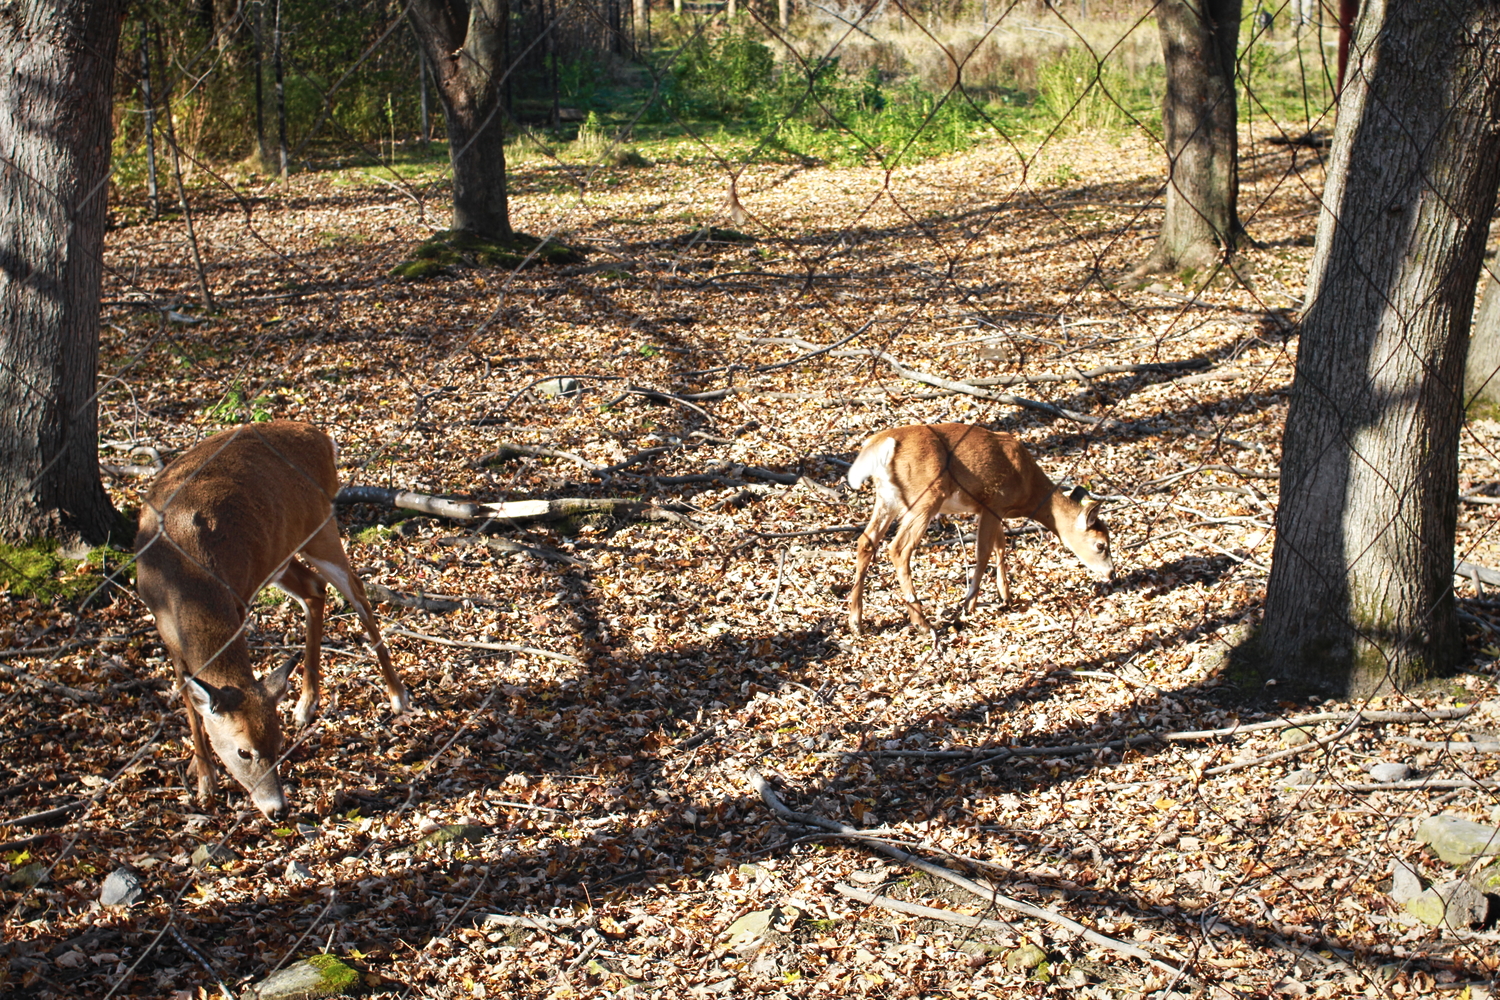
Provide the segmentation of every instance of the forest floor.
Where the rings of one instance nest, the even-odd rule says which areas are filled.
[[[515,226],[587,250],[586,263],[515,271],[466,267],[425,283],[385,276],[444,220],[440,193],[314,172],[277,186],[195,194],[194,227],[214,306],[206,310],[181,218],[151,224],[123,209],[108,245],[102,438],[170,456],[240,419],[310,419],[338,437],[343,481],[473,500],[631,498],[638,514],[519,525],[452,521],[358,503],[338,508],[350,558],[369,584],[457,605],[446,612],[380,604],[385,633],[416,707],[392,718],[351,614],[331,620],[322,717],[296,737],[284,771],[294,816],[283,825],[259,817],[236,788],[203,806],[184,787],[188,732],[158,637],[123,568],[88,608],[1,595],[5,823],[7,997],[212,996],[318,952],[347,960],[379,997],[1043,996],[1483,995],[1499,964],[1492,933],[1422,925],[1389,897],[1394,861],[1439,884],[1453,873],[1416,840],[1415,823],[1436,811],[1495,822],[1494,758],[1451,746],[1498,731],[1493,609],[1465,582],[1466,671],[1415,696],[1353,705],[1246,687],[1224,654],[1256,622],[1270,560],[1280,435],[1323,171],[1315,150],[1247,142],[1241,202],[1251,237],[1236,272],[1134,288],[1119,279],[1146,254],[1159,221],[1160,157],[1144,143],[1070,137],[1023,166],[1003,143],[896,171],[755,165],[738,176],[743,222],[722,217],[728,184],[711,158],[589,173],[534,165],[516,173]],[[862,637],[844,624],[855,532],[872,500],[841,485],[864,436],[884,427],[951,419],[1015,432],[1052,477],[1105,495],[1119,579],[1101,588],[1052,535],[1010,524],[1011,605],[988,582],[975,614],[956,621],[971,523],[940,518],[917,558],[919,594],[940,621],[940,644],[908,624],[887,560],[871,572]],[[1500,481],[1496,423],[1474,420],[1465,432],[1461,492],[1473,495]],[[296,604],[263,597],[251,636],[269,664],[302,641]],[[1494,505],[1463,506],[1459,548],[1471,562],[1499,566]],[[133,908],[100,906],[100,882],[121,865],[137,871],[147,893]],[[979,895],[876,849],[881,843],[968,878]],[[834,831],[776,813],[754,785],[760,775],[788,809],[847,825]],[[110,487],[121,510],[134,510],[149,479],[122,476]],[[199,870],[190,858],[202,844],[227,846],[234,860]],[[1412,764],[1412,781],[1373,780],[1380,762]],[[424,835],[462,823],[461,838],[423,847]],[[1018,915],[1005,900],[1026,902],[1058,919]],[[574,378],[578,391],[546,394],[542,382]],[[895,912],[889,902],[935,907],[942,915]]]

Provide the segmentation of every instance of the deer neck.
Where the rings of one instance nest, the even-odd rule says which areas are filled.
[[[1062,536],[1060,525],[1072,526],[1081,510],[1080,506],[1069,498],[1063,490],[1048,482],[1049,492],[1042,497],[1032,517],[1044,527],[1055,535]]]

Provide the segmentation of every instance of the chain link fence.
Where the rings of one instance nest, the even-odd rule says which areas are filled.
[[[561,264],[417,252],[449,225],[451,180],[437,95],[400,3],[246,4],[204,20],[155,8],[134,12],[121,37],[98,401],[101,464],[114,505],[133,519],[161,467],[215,432],[284,418],[312,422],[338,440],[341,493],[327,498],[415,709],[386,708],[357,616],[330,604],[320,717],[304,728],[282,715],[289,818],[265,820],[231,780],[214,803],[195,801],[187,723],[162,640],[135,591],[131,543],[83,552],[6,548],[2,662],[8,996],[230,996],[317,953],[348,963],[377,996],[815,994],[1342,995],[1488,989],[1495,967],[1487,914],[1435,926],[1406,916],[1400,899],[1460,874],[1421,845],[1416,824],[1436,812],[1492,823],[1494,609],[1478,567],[1493,562],[1494,423],[1467,423],[1460,464],[1459,552],[1476,570],[1457,584],[1469,667],[1447,691],[1328,706],[1239,687],[1227,653],[1258,620],[1274,540],[1280,440],[1332,129],[1337,13],[1313,2],[1245,8],[1237,65],[1240,252],[1205,270],[1142,276],[1166,197],[1161,44],[1149,3],[586,3],[513,3],[504,101],[512,225],[575,254]],[[867,436],[888,427],[950,420],[1015,434],[1054,482],[1105,497],[1117,580],[1101,589],[1035,520],[1007,521],[1012,601],[986,580],[973,614],[956,615],[975,539],[969,518],[936,519],[914,561],[918,592],[939,634],[913,628],[884,555],[866,587],[863,637],[845,624],[855,542],[873,501],[842,478]],[[234,634],[266,674],[303,647],[303,608],[241,587],[249,614]],[[99,904],[105,877],[124,880],[127,907]]]

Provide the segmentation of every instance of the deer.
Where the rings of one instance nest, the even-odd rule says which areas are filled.
[[[214,799],[218,784],[210,747],[266,818],[283,819],[289,808],[277,771],[283,741],[277,706],[287,693],[296,657],[260,678],[254,673],[245,635],[252,600],[271,583],[300,603],[306,620],[302,691],[292,716],[299,727],[308,725],[315,717],[320,695],[320,655],[327,583],[349,600],[373,646],[393,713],[408,712],[411,698],[393,665],[365,591],[339,539],[331,502],[338,490],[337,446],[329,435],[306,423],[282,420],[244,425],[211,436],[182,453],[161,472],[144,497],[135,544],[138,592],[151,612],[174,667],[177,684],[185,703],[193,745],[192,766],[200,801]]]
[[[855,575],[847,609],[851,633],[860,634],[864,582],[875,553],[893,521],[901,519],[890,546],[891,557],[912,624],[937,636],[913,588],[910,564],[914,552],[932,518],[938,514],[979,514],[976,567],[962,606],[966,615],[973,612],[992,550],[996,551],[1002,604],[1010,604],[1010,592],[1002,527],[1005,518],[1030,517],[1058,536],[1092,573],[1105,580],[1113,577],[1107,526],[1097,516],[1103,502],[1080,487],[1068,493],[1053,483],[1015,436],[973,425],[944,423],[897,427],[868,437],[847,473],[847,483],[856,491],[872,480],[875,488],[875,508],[857,543]]]

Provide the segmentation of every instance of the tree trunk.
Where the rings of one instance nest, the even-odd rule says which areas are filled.
[[[1500,282],[1492,273],[1485,283],[1485,290],[1470,334],[1466,361],[1464,390],[1466,405],[1478,402],[1494,404],[1500,402]]]
[[[99,312],[115,64],[124,7],[122,0],[52,0],[15,6],[0,21],[0,50],[8,68],[0,89],[0,163],[6,195],[0,205],[0,425],[0,538],[17,539],[44,537],[102,543],[117,529],[117,517],[100,480],[97,446],[96,382],[99,345]]]
[[[1242,0],[1162,0],[1156,10],[1167,75],[1163,112],[1164,139],[1168,160],[1164,223],[1152,253],[1137,271],[1138,275],[1211,267],[1232,251],[1243,230],[1237,215],[1237,118],[1235,84],[1235,64]]]
[[[504,148],[504,117],[500,101],[502,82],[509,68],[505,65],[509,13],[507,0],[413,0],[410,8],[413,27],[425,51],[446,120],[454,192],[451,229],[495,240],[510,239]]]
[[[155,108],[151,86],[150,35],[148,22],[142,20],[140,26],[141,91],[144,117],[144,139],[145,143],[148,202],[150,209],[150,218],[154,221],[160,217],[160,204],[156,172],[155,137]]]
[[[1452,583],[1464,356],[1477,279],[1500,172],[1500,10],[1495,4],[1416,4],[1377,0],[1362,15],[1335,135],[1283,445],[1280,511],[1259,651],[1271,674],[1355,697],[1388,688],[1398,689],[1453,666],[1461,648]]]
[[[272,33],[272,55],[275,115],[277,124],[277,162],[279,175],[284,181],[289,175],[289,159],[284,81],[283,56],[283,36],[281,24],[282,6],[281,0],[276,0]]]

